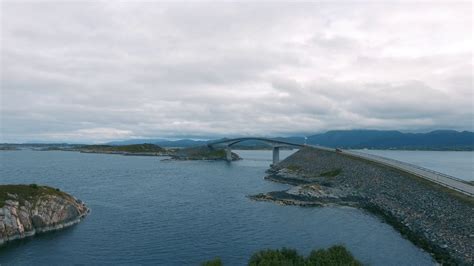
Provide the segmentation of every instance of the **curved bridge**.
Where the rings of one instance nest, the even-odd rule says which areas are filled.
[[[244,141],[251,140],[255,140],[267,143],[273,146],[273,164],[277,164],[279,161],[279,147],[294,147],[296,148],[309,147],[317,149],[344,154],[361,159],[377,163],[408,173],[415,175],[419,177],[457,191],[469,196],[474,197],[474,186],[463,180],[444,174],[436,172],[432,170],[407,163],[375,155],[354,151],[337,149],[311,145],[304,145],[266,138],[251,137],[227,139],[212,142],[207,144],[211,149],[221,145],[226,147],[226,157],[229,162],[231,159],[231,146]]]
[[[299,144],[283,141],[266,138],[252,137],[244,137],[242,138],[226,139],[213,142],[206,144],[210,148],[214,148],[220,146],[225,146],[226,153],[226,157],[227,161],[232,161],[231,151],[231,147],[236,144],[242,142],[250,140],[255,140],[263,142],[268,144],[273,147],[273,164],[277,164],[279,161],[279,151],[281,147],[295,147],[300,148],[306,145]]]

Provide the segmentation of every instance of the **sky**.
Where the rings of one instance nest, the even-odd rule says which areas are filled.
[[[415,132],[425,132],[435,129],[474,130],[473,57],[473,10],[471,1],[424,2],[396,1],[363,2],[359,1],[305,2],[219,2],[57,1],[5,1],[1,2],[0,70],[1,90],[0,122],[1,129],[0,142],[22,142],[35,141],[95,143],[132,138],[197,138],[247,136],[278,136],[301,135],[337,129],[385,129]]]

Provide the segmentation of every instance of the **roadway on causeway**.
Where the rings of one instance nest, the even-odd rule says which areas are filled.
[[[474,185],[469,184],[465,181],[461,179],[418,166],[404,162],[379,156],[355,151],[345,150],[340,150],[340,153],[374,162],[394,168],[414,175],[446,187],[457,191],[469,196],[474,197]],[[319,146],[311,146],[318,149],[320,149],[335,152],[335,149],[328,148]]]

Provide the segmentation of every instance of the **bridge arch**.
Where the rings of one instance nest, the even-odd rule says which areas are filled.
[[[273,165],[279,164],[279,152],[281,147],[295,147],[300,148],[305,146],[305,145],[283,141],[266,138],[254,137],[246,137],[242,138],[226,139],[212,142],[206,145],[210,148],[214,148],[220,146],[224,146],[226,151],[226,157],[227,161],[232,161],[231,151],[231,147],[236,144],[242,142],[250,140],[255,140],[263,142],[269,144],[273,147]]]

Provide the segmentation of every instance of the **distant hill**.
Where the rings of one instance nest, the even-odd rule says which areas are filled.
[[[191,147],[203,145],[207,143],[209,141],[204,141],[185,139],[172,141],[163,139],[131,139],[133,140],[116,141],[105,143],[107,145],[119,146],[123,145],[140,144],[148,143],[157,145],[163,147]]]
[[[308,136],[306,143],[312,145],[319,145],[329,147],[337,147],[349,149],[360,149],[365,148],[372,149],[376,149],[439,150],[474,150],[474,132],[464,131],[461,132],[452,130],[438,130],[426,133],[403,133],[399,131],[389,130],[334,130],[323,133]],[[193,147],[203,145],[213,140],[207,141],[186,139],[173,141],[158,139],[138,139],[112,142],[106,143],[109,145],[122,145],[146,143],[150,143],[164,147]],[[235,148],[268,148],[266,145],[258,141],[246,141],[235,146]],[[279,137],[274,139],[302,144],[305,142],[303,137],[295,136],[291,137]]]
[[[162,139],[129,139],[131,140],[114,141],[106,143],[104,144],[107,145],[120,146],[125,145],[142,144],[146,143],[150,143],[154,144],[160,142],[165,142],[168,140]]]
[[[157,145],[152,144],[148,144],[144,143],[146,144],[135,144],[119,146],[107,145],[88,145],[80,146],[78,150],[86,152],[118,152],[139,153],[150,153],[165,152],[165,150],[161,147]]]

